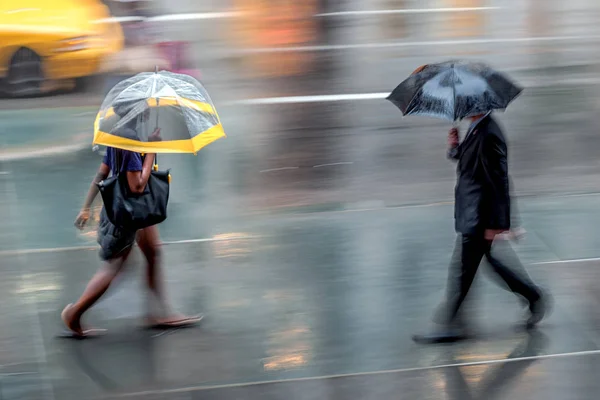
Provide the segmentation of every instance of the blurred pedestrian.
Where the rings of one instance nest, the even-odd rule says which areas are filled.
[[[149,310],[146,321],[149,326],[164,327],[175,327],[193,324],[199,321],[200,317],[188,317],[173,311],[166,299],[160,264],[160,241],[157,226],[152,226],[137,231],[130,231],[114,225],[108,220],[105,209],[102,209],[98,231],[98,241],[100,245],[100,256],[104,264],[89,282],[83,294],[74,304],[67,305],[62,312],[61,317],[68,330],[66,335],[81,338],[96,331],[82,328],[81,319],[85,312],[96,303],[107,290],[116,277],[121,273],[133,246],[136,241],[147,262],[146,275],[146,284],[157,303],[161,313],[156,313],[154,309]],[[97,184],[107,178],[111,172],[114,175],[119,173],[126,174],[129,188],[132,193],[143,193],[149,180],[156,154],[147,154],[143,156],[139,153],[112,148],[108,148],[97,174],[90,187],[83,206],[76,219],[75,226],[82,230],[90,218],[90,207],[99,192]],[[141,126],[138,119],[133,119],[121,128],[123,137],[138,137],[136,130]],[[132,107],[115,108],[115,113],[122,117],[128,114]],[[148,140],[160,140],[160,129],[156,128]],[[148,119],[149,114],[146,110],[139,118],[143,120]]]
[[[511,219],[506,141],[500,127],[489,113],[470,117],[471,124],[464,140],[459,144],[459,129],[453,128],[449,133],[448,141],[449,149],[448,154],[449,158],[457,161],[457,182],[455,192],[455,228],[459,236],[449,274],[446,303],[440,308],[435,321],[442,325],[441,331],[423,335],[414,335],[414,341],[429,343],[456,341],[465,338],[466,333],[459,312],[474,279],[480,263],[484,255],[489,262],[493,271],[508,287],[511,291],[525,299],[529,308],[529,315],[526,321],[526,327],[532,328],[542,320],[548,310],[547,297],[531,280],[521,265],[511,269],[491,254],[492,242],[501,235],[510,233]]]

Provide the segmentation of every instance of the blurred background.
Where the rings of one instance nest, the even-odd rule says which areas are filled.
[[[578,398],[592,399],[600,384],[593,376],[600,334],[598,298],[600,147],[597,118],[600,111],[600,3],[596,0],[277,0],[1,0],[0,5],[0,206],[0,322],[0,398],[109,398],[119,396],[192,399],[197,394],[221,396],[231,384],[394,370],[397,374],[348,381],[339,389],[310,381],[300,388],[291,383],[266,390],[272,398],[310,393],[319,398],[348,398],[359,390],[367,398],[386,398],[376,393],[412,392],[411,398],[471,398],[469,386],[485,387],[485,375],[509,383],[490,386],[502,396],[564,399],[573,391],[571,373],[586,387]],[[93,122],[104,95],[120,80],[157,67],[196,76],[211,94],[228,136],[194,155],[161,155],[161,168],[171,168],[173,178],[168,220],[161,226],[169,288],[175,303],[186,312],[205,312],[210,318],[198,329],[157,336],[133,329],[144,300],[137,279],[128,278],[89,315],[91,320],[111,327],[111,338],[81,343],[64,343],[53,338],[60,329],[59,310],[78,295],[98,264],[93,223],[82,235],[72,224],[101,159],[103,149],[92,149]],[[419,65],[456,58],[483,61],[508,74],[526,89],[505,113],[498,114],[509,142],[512,179],[528,240],[513,247],[535,278],[551,288],[558,303],[545,335],[532,337],[509,329],[518,303],[504,292],[478,284],[487,308],[479,314],[488,339],[451,348],[420,348],[410,342],[410,334],[426,324],[444,286],[454,238],[452,204],[455,169],[445,158],[448,123],[428,118],[405,118],[385,97]],[[514,365],[513,375],[476,364],[539,354],[573,354],[592,352],[588,358]],[[265,392],[245,386],[234,394],[251,399]],[[432,366],[464,364],[464,369],[427,370]],[[416,382],[401,371],[423,367]]]

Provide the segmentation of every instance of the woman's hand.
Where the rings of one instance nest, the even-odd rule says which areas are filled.
[[[83,230],[90,218],[90,210],[89,208],[85,208],[81,210],[77,216],[75,221],[74,224],[78,229]]]
[[[156,128],[153,132],[148,138],[148,141],[151,142],[162,141],[162,139],[160,135],[161,130],[160,128]]]

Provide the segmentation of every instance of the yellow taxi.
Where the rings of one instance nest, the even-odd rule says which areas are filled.
[[[0,0],[0,78],[4,91],[13,96],[33,95],[47,91],[53,82],[90,76],[98,72],[105,58],[120,51],[123,46],[123,34],[119,23],[111,20],[108,8],[98,0]]]

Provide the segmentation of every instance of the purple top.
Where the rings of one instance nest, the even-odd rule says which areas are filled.
[[[108,147],[103,160],[104,164],[108,165],[113,175],[119,172],[131,172],[142,171],[143,162],[141,154],[134,152],[123,150],[119,150],[114,148]],[[119,170],[117,171],[115,163],[120,155],[121,160],[121,164]],[[118,157],[117,151],[121,153]]]

